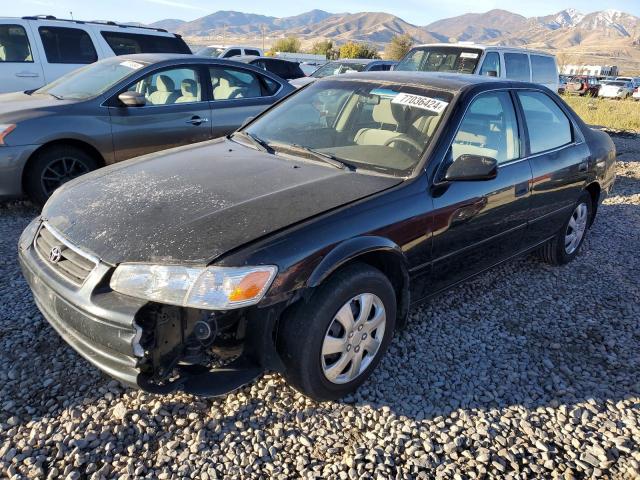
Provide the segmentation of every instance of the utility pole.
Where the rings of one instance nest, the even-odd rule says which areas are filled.
[[[223,33],[222,37],[223,37],[222,43],[222,47],[225,48],[226,46],[226,23],[223,23]]]
[[[263,24],[261,25],[262,37],[262,49],[264,53],[265,47],[265,24]]]

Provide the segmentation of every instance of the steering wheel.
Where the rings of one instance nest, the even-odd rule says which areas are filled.
[[[424,148],[424,146],[419,144],[418,142],[410,137],[406,136],[397,136],[399,137],[394,137],[386,141],[383,146],[389,146],[394,143],[404,143],[415,149],[420,154]]]

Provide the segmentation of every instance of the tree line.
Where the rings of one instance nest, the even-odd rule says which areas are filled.
[[[350,41],[338,46],[331,40],[321,40],[313,43],[310,49],[303,52],[302,44],[299,38],[295,37],[286,37],[275,41],[268,53],[273,55],[277,52],[300,53],[309,53],[319,55],[324,55],[327,59],[348,58],[357,58],[376,59],[381,58],[377,49],[373,46],[367,43]],[[383,57],[390,60],[399,60],[412,48],[413,40],[409,35],[394,35],[384,50]]]

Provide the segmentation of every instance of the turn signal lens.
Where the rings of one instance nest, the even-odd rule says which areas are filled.
[[[260,271],[256,272],[253,272],[243,278],[231,292],[228,297],[229,301],[236,302],[249,300],[255,298],[261,291],[269,280],[270,277],[270,273],[265,271]]]

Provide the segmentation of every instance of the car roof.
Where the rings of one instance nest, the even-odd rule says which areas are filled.
[[[339,59],[335,60],[332,60],[326,63],[353,63],[353,64],[357,63],[362,64],[362,63],[367,64],[378,60],[370,59]]]
[[[528,88],[542,89],[540,85],[527,82],[518,82],[510,80],[502,80],[496,77],[492,77],[476,75],[432,72],[396,71],[389,71],[387,72],[365,72],[351,73],[344,75],[336,75],[319,79],[313,83],[329,81],[345,81],[356,80],[378,82],[385,82],[424,87],[431,87],[435,89],[448,91],[454,93],[460,92],[465,89],[479,85],[494,86],[497,88],[507,88],[515,86],[524,86]]]
[[[522,48],[520,47],[514,47],[495,45],[478,44],[470,42],[457,42],[455,43],[433,43],[414,45],[411,49],[425,47],[447,47],[470,48],[482,50],[488,50],[508,51],[538,54],[552,57],[555,56],[551,53],[540,50]]]
[[[232,60],[244,62],[248,63],[254,60],[260,59],[277,60],[290,63],[298,63],[286,59],[275,57],[262,56],[250,55],[240,55],[242,56],[238,56],[230,57]]]

